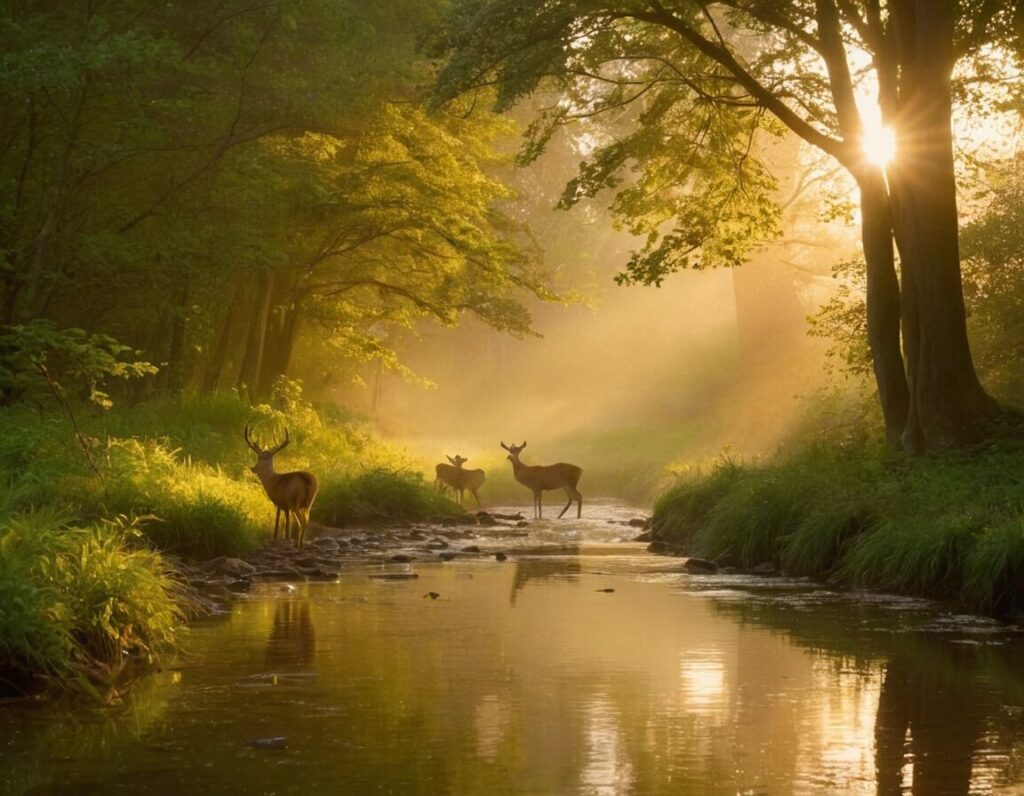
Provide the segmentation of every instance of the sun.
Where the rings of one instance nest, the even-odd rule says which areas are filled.
[[[873,125],[865,125],[862,141],[862,147],[864,154],[868,161],[877,166],[884,168],[892,161],[896,153],[896,139],[892,129],[881,124]]]

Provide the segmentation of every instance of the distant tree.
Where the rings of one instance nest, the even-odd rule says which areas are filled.
[[[449,55],[438,89],[442,99],[485,86],[497,85],[499,110],[544,86],[557,88],[560,97],[533,126],[522,159],[533,158],[556,126],[608,114],[632,122],[631,133],[608,141],[595,134],[593,151],[565,192],[564,205],[607,188],[618,190],[613,207],[628,226],[648,237],[620,278],[656,285],[668,274],[681,268],[741,263],[753,244],[774,232],[773,180],[757,157],[757,136],[782,126],[841,165],[858,184],[867,287],[866,328],[887,435],[912,451],[961,444],[978,438],[997,409],[978,381],[968,344],[961,279],[951,117],[955,97],[976,103],[970,85],[998,77],[981,64],[1014,43],[1020,5],[987,0],[739,0],[735,2],[576,0],[550,3],[537,0],[455,0],[438,51]],[[864,154],[865,119],[855,100],[860,82],[873,79],[882,120],[894,131],[898,155],[885,169]]]

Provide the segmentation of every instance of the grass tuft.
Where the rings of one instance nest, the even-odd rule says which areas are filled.
[[[654,529],[658,539],[679,544],[691,553],[749,568],[768,561],[788,573],[830,579],[836,583],[931,597],[956,599],[976,610],[1004,615],[1024,608],[1024,452],[997,443],[968,453],[949,453],[909,458],[863,440],[846,446],[817,444],[784,452],[771,462],[747,466],[726,462],[704,479],[677,483],[663,494],[655,506]]]

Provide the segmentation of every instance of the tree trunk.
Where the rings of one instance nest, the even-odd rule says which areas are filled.
[[[900,344],[900,291],[895,267],[891,221],[885,187],[881,173],[877,170],[870,170],[858,176],[861,195],[862,219],[862,242],[866,265],[866,298],[867,332],[887,439],[892,446],[900,444],[909,413],[909,393]]]
[[[266,269],[260,269],[257,273],[255,296],[247,334],[244,354],[238,380],[238,389],[240,394],[248,397],[250,401],[256,400],[258,383],[266,338],[266,331],[273,288],[273,273]]]
[[[245,296],[245,283],[240,279],[236,284],[234,293],[223,319],[210,357],[207,363],[202,385],[202,392],[215,392],[218,387],[227,362],[227,357],[233,335]]]
[[[958,223],[951,126],[952,107],[950,81],[954,61],[952,49],[955,12],[953,0],[905,0],[893,4],[894,23],[901,59],[899,116],[897,122],[899,154],[889,172],[894,235],[901,259],[903,336],[910,404],[903,440],[905,448],[915,451],[965,444],[979,439],[997,406],[979,384],[969,349],[959,258]]]
[[[171,329],[171,335],[167,367],[167,381],[166,386],[169,392],[179,392],[184,388],[186,379],[185,368],[185,357],[184,353],[187,327],[187,311],[190,292],[190,279],[184,278],[177,302],[173,310]]]
[[[275,380],[286,372],[290,362],[298,327],[298,308],[293,304],[281,307],[272,313],[268,321],[265,346],[258,383],[258,394],[262,397],[270,394]]]

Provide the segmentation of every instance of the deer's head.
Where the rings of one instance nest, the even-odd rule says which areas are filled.
[[[507,459],[514,463],[518,462],[518,458],[521,451],[526,447],[527,443],[525,440],[521,445],[517,446],[515,445],[509,446],[502,442],[500,446],[509,452]]]
[[[457,454],[453,457],[445,455],[450,463],[458,469],[461,469],[463,464],[469,460],[464,458]]]
[[[287,429],[285,429],[285,437],[283,442],[265,449],[258,444],[251,438],[248,423],[244,430],[244,438],[246,443],[257,455],[257,460],[251,471],[262,476],[273,472],[273,456],[290,443],[290,437]]]

